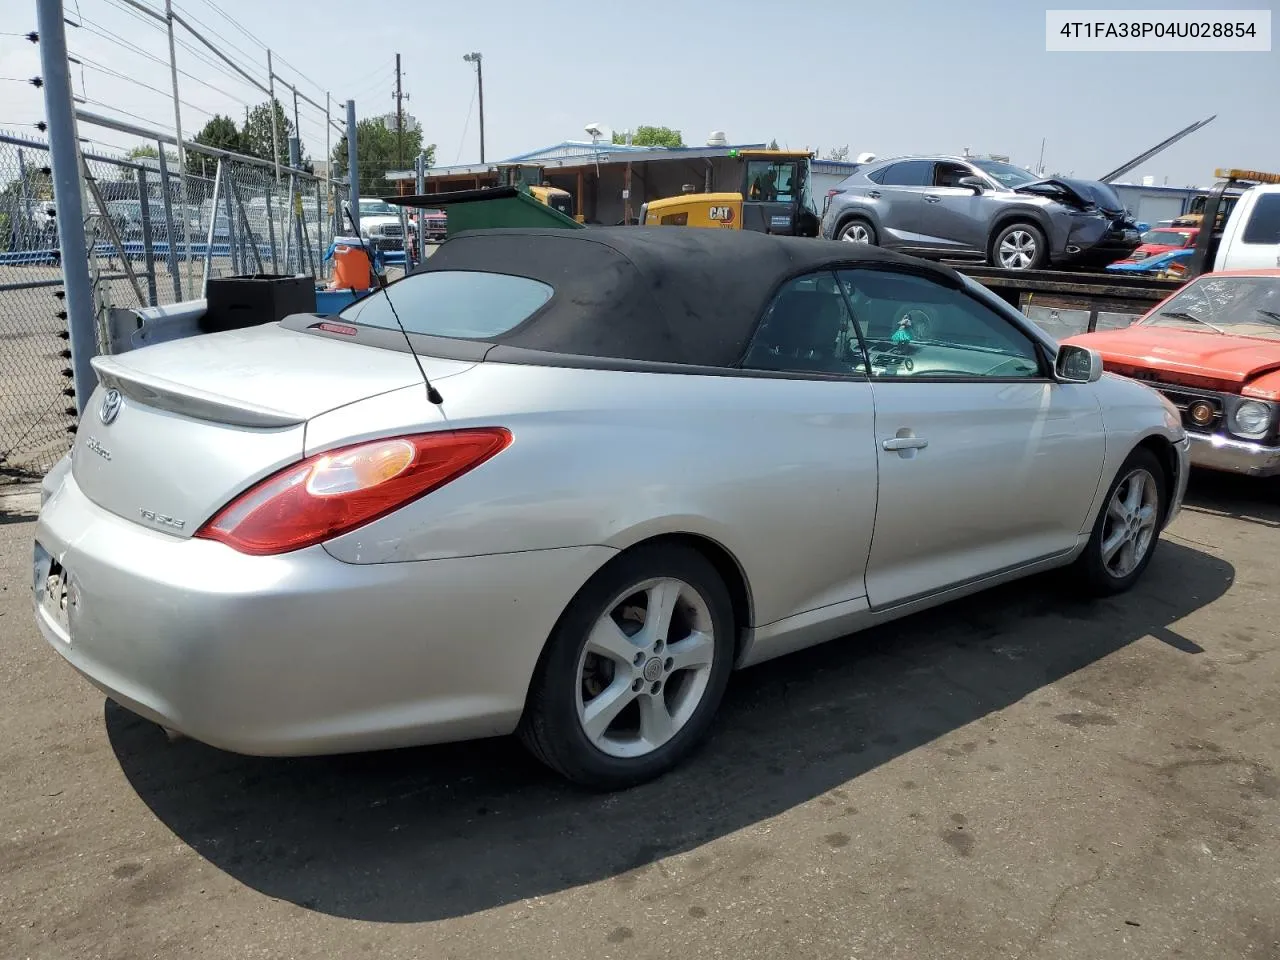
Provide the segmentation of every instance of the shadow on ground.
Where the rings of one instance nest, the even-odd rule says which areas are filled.
[[[1192,472],[1185,500],[1185,508],[1193,512],[1240,520],[1280,530],[1280,477],[1268,478],[1255,478],[1213,471],[1198,470]]]
[[[690,849],[820,796],[873,768],[1012,703],[1150,634],[1193,657],[1201,649],[1170,626],[1228,590],[1235,571],[1225,562],[1166,539],[1139,587],[1127,596],[1089,604],[1075,599],[1053,578],[1042,577],[998,589],[891,625],[774,661],[736,675],[709,743],[679,770],[656,782],[613,796],[590,795],[568,786],[533,762],[512,739],[342,757],[285,760],[240,757],[190,742],[168,745],[160,729],[107,702],[105,725],[121,766],[138,795],[174,833],[223,871],[258,891],[329,915],[401,923],[452,917],[621,875],[668,855]]]

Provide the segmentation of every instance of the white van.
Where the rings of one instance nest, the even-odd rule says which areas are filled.
[[[1280,267],[1280,183],[1253,186],[1242,194],[1225,225],[1213,266],[1213,271]]]

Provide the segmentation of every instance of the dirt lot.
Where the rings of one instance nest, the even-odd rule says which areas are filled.
[[[299,958],[688,957],[949,960],[1005,958],[1280,958],[1280,594],[1278,485],[1202,476],[1136,592],[1095,606],[1073,601],[1052,578],[1015,585],[877,631],[764,665],[736,678],[712,742],[674,776],[621,795],[579,794],[540,769],[510,742],[298,761],[247,759],[188,743],[169,745],[158,729],[105,702],[39,640],[27,605],[31,522],[17,515],[0,522],[0,958]]]

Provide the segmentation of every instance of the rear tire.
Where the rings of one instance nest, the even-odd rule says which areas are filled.
[[[878,239],[875,229],[869,221],[862,217],[853,217],[841,224],[836,233],[836,239],[843,242],[860,243],[871,245],[876,245]]]
[[[573,782],[593,789],[612,790],[636,785],[661,775],[682,761],[707,734],[726,687],[735,653],[733,608],[727,588],[712,564],[692,547],[656,543],[624,553],[596,573],[575,596],[554,628],[536,672],[517,735],[539,760]]]
[[[994,266],[1012,270],[1031,270],[1043,268],[1048,262],[1047,242],[1043,232],[1038,226],[1026,221],[1018,221],[1002,226],[992,240],[988,260]]]
[[[1156,549],[1168,502],[1169,481],[1159,460],[1151,450],[1140,447],[1132,452],[1118,471],[1108,490],[1087,545],[1075,564],[1075,572],[1085,591],[1093,596],[1108,596],[1125,592],[1134,585],[1148,565]]]

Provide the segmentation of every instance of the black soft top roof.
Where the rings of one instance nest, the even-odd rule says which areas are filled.
[[[766,305],[781,283],[795,275],[838,266],[891,265],[927,275],[949,285],[961,286],[961,277],[949,268],[864,245],[706,228],[632,227],[591,227],[580,230],[523,228],[466,231],[448,239],[414,273],[454,270],[486,271],[530,277],[553,286],[554,296],[525,322],[490,341],[501,346],[557,354],[726,368],[740,361]]]

